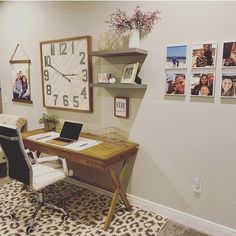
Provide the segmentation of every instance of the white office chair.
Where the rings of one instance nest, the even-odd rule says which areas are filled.
[[[58,181],[65,179],[68,175],[68,169],[67,165],[66,160],[60,157],[55,156],[43,158],[36,159],[36,163],[32,163],[31,159],[24,148],[20,132],[16,127],[1,124],[0,127],[0,143],[4,152],[7,161],[8,167],[8,176],[13,179],[14,179],[23,183],[23,188],[29,187],[33,190],[38,193],[38,198],[36,202],[36,209],[31,218],[29,225],[26,229],[26,233],[29,234],[33,232],[35,220],[38,213],[42,206],[46,205],[51,207],[62,212],[63,213],[62,220],[68,219],[68,213],[63,209],[54,205],[47,203],[44,201],[42,189]],[[62,164],[62,168],[57,169],[41,164],[46,161],[54,161],[56,160],[61,160]],[[15,208],[10,213],[10,217],[13,218],[15,217]],[[17,206],[20,207],[28,207],[26,206]]]

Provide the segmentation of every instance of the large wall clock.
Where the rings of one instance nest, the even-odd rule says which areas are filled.
[[[41,62],[42,83],[44,107],[58,109],[67,109],[71,110],[92,112],[92,89],[89,84],[92,83],[91,50],[91,36],[83,36],[81,37],[77,37],[45,41],[40,42]]]

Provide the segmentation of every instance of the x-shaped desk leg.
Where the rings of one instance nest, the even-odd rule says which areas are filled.
[[[112,219],[113,213],[119,197],[119,195],[124,204],[127,210],[131,210],[132,208],[127,198],[126,194],[123,190],[121,184],[123,178],[124,178],[128,165],[128,160],[125,160],[120,172],[120,174],[118,177],[117,175],[115,171],[114,171],[112,167],[107,168],[107,170],[112,179],[113,183],[115,186],[115,190],[113,194],[112,200],[107,217],[105,222],[104,229],[105,230],[107,230],[108,229]]]

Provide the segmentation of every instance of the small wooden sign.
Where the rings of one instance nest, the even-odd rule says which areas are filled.
[[[118,96],[114,98],[114,116],[122,118],[128,118],[129,116],[129,97],[118,97]]]

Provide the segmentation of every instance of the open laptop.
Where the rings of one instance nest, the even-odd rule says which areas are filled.
[[[46,142],[54,144],[63,146],[71,143],[74,142],[78,141],[78,139],[80,135],[83,125],[83,124],[66,121],[64,123],[61,131],[59,137],[49,140],[46,141]]]

